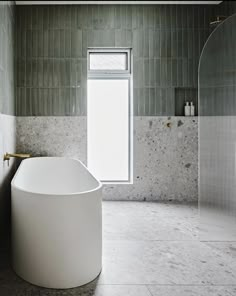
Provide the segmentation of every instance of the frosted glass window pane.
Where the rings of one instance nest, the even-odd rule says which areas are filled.
[[[90,53],[90,70],[127,70],[127,53]]]
[[[129,81],[125,79],[121,80],[117,79],[102,80],[102,79],[88,80],[88,168],[97,178],[103,181],[129,181]]]

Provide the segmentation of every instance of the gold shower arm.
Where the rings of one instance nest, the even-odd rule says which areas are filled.
[[[3,160],[4,158],[4,161],[8,160],[13,157],[18,158],[29,158],[30,156],[30,154],[25,154],[11,153],[7,153],[5,154]]]

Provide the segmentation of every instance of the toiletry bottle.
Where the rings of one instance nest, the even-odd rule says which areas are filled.
[[[184,108],[185,114],[185,116],[190,116],[190,107],[189,102],[186,102],[186,104]]]
[[[195,116],[195,105],[194,107],[193,102],[191,102],[190,105],[190,114],[191,116]]]

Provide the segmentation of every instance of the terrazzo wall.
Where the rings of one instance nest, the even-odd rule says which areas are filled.
[[[166,200],[189,201],[196,201],[198,194],[197,189],[198,181],[198,125],[197,118],[175,117],[154,117],[145,116],[143,117],[134,117],[134,179],[133,184],[125,185],[104,185],[104,199],[111,200]],[[75,117],[17,117],[17,150],[35,155],[64,156],[80,159],[86,164],[87,139],[86,126],[86,117],[77,116]]]
[[[2,158],[5,152],[14,152],[16,139],[14,109],[14,43],[14,25],[15,17],[14,19],[15,8],[14,1],[0,1],[0,158]],[[14,164],[11,160],[9,166],[0,159],[0,248],[2,247],[3,237],[7,234],[9,229],[10,195],[10,183],[14,170]]]

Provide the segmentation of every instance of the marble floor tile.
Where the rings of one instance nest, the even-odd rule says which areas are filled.
[[[212,249],[212,253],[213,251],[216,255],[217,256],[226,256],[231,259],[236,261],[236,242],[204,242],[206,245]]]
[[[98,283],[107,284],[137,284],[186,285],[234,285],[236,282],[236,261],[226,254],[215,254],[210,247],[203,243],[195,241],[172,242],[164,241],[110,241],[106,240],[104,244],[103,270]]]
[[[104,215],[103,222],[103,227],[104,231],[103,236],[104,239],[113,240],[156,240],[173,241],[196,240],[198,239],[198,218],[194,217],[168,217],[155,215],[145,216],[141,216],[129,215],[123,219],[121,215],[117,214],[112,215]]]
[[[152,285],[154,286],[148,286],[148,288],[153,296],[235,296],[236,294],[236,286],[203,286],[205,287],[199,286],[158,286]]]
[[[169,202],[171,203],[165,202],[144,202],[122,201],[107,201],[103,203],[103,214],[108,215],[121,215],[125,217],[132,215],[137,216],[155,216],[161,217],[163,216],[168,217],[172,216],[177,217],[198,217],[198,207],[197,203],[177,203]]]
[[[103,238],[111,240],[166,240],[170,241],[175,240],[198,240],[198,229],[199,223],[198,212],[195,204],[188,205],[182,204],[172,204],[149,202],[144,203],[138,202],[105,202],[103,205]]]

